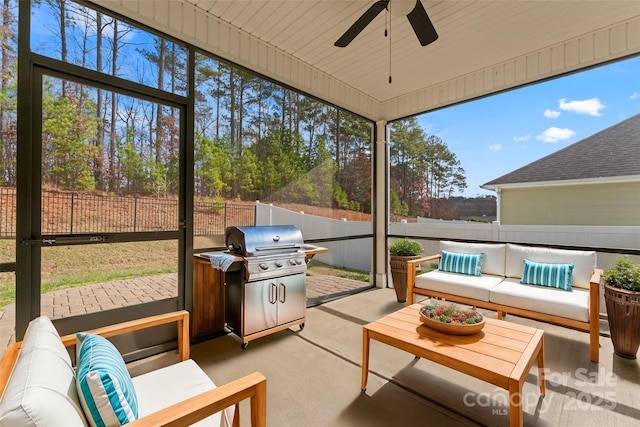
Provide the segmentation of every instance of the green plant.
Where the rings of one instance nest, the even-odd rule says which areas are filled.
[[[424,251],[423,247],[416,241],[408,238],[404,238],[396,241],[392,243],[389,247],[389,251],[390,255],[397,256],[416,256],[421,255]]]
[[[634,262],[627,256],[619,256],[614,267],[608,269],[602,273],[601,277],[609,286],[634,291],[640,291],[640,264]]]
[[[442,323],[453,324],[465,324],[467,325],[480,323],[483,319],[483,315],[474,308],[461,309],[454,304],[447,305],[441,304],[433,304],[422,307],[420,310],[423,315],[428,318]]]

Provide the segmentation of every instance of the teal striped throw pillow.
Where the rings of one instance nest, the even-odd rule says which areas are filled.
[[[520,283],[525,284],[537,285],[571,291],[572,289],[571,284],[572,272],[574,268],[574,264],[559,264],[535,262],[524,258],[524,271]]]
[[[474,254],[467,254],[450,252],[443,250],[441,256],[440,267],[438,268],[442,271],[477,276],[481,276],[481,270],[484,257],[484,253]]]
[[[79,347],[77,366],[77,389],[85,415],[91,426],[96,427],[107,427],[123,425],[138,419],[137,398],[133,384],[122,357],[119,352],[111,342],[101,336],[79,332],[76,336]]]

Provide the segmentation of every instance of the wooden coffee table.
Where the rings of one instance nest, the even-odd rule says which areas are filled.
[[[420,304],[414,304],[384,317],[363,327],[362,380],[361,389],[366,390],[368,375],[370,339],[373,339],[386,344],[490,383],[507,390],[509,394],[509,413],[511,426],[523,426],[522,397],[523,384],[533,363],[537,358],[539,388],[541,395],[545,395],[544,364],[544,347],[542,330],[494,319],[486,318],[486,325],[480,333],[468,336],[458,336],[441,333],[424,326],[419,319]]]

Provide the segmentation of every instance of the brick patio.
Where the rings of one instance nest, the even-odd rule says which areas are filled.
[[[75,287],[47,293],[42,296],[42,313],[54,319],[62,318],[118,308],[127,305],[138,304],[160,300],[177,296],[176,284],[177,280],[176,274],[164,274],[123,280],[118,280],[79,287]],[[367,283],[355,280],[323,275],[307,275],[307,305],[312,306],[350,294],[357,290],[369,288]],[[15,304],[9,304],[0,311],[0,348],[6,349],[10,343],[15,342]]]

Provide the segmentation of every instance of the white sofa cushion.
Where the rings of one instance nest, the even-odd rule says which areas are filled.
[[[153,413],[184,400],[215,388],[215,384],[193,360],[189,359],[185,361],[143,374],[132,379],[138,398],[138,414],[140,418]],[[233,414],[232,407],[227,414],[225,410],[215,414],[192,425],[197,426],[227,427],[231,425]]]
[[[87,423],[82,410],[75,387],[75,373],[68,353],[61,341],[58,333],[49,319],[43,316],[31,321],[25,335],[21,351],[0,404],[0,426],[74,427],[79,426],[86,427]]]
[[[556,263],[574,263],[574,268],[572,274],[572,287],[589,288],[589,283],[594,271],[596,267],[596,251],[585,251],[556,249],[540,247],[530,247],[511,244],[507,244],[506,253],[506,277],[521,279],[524,268],[524,260],[525,258],[535,262]]]
[[[482,274],[501,276],[505,276],[505,244],[495,244],[473,243],[446,241],[440,241],[440,250],[445,250],[451,252],[470,254],[475,254],[484,253],[484,257],[481,270]]]
[[[589,290],[574,288],[570,293],[564,290],[534,285],[528,285],[520,284],[518,279],[508,278],[490,290],[490,301],[497,304],[555,316],[577,320],[583,322],[589,322]]]
[[[455,295],[479,300],[487,302],[490,296],[489,291],[503,280],[504,276],[496,276],[486,274],[482,276],[472,276],[435,270],[430,272],[416,276],[415,283],[415,287],[417,288],[447,293]]]

